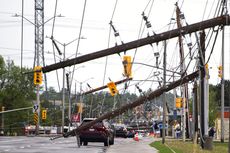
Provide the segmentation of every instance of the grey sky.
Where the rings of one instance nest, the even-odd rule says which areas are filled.
[[[88,39],[81,40],[79,51],[81,55],[101,50],[115,45],[115,38],[112,32],[109,44],[109,25],[116,0],[87,0],[86,12],[83,26],[82,35]],[[21,0],[0,0],[0,54],[6,59],[14,60],[16,65],[20,65],[21,18],[11,17],[16,13],[21,15]],[[151,3],[147,6],[149,0],[118,0],[117,6],[112,20],[121,37],[122,41],[129,42],[137,39],[142,19],[141,13],[145,11],[146,16],[150,10]],[[61,43],[68,43],[78,37],[84,1],[85,0],[58,0],[57,14],[61,14],[65,17],[57,18],[56,19],[53,37]],[[183,1],[178,1],[179,6],[182,6],[181,10],[185,15],[186,20],[189,24],[212,18],[216,6],[217,0],[189,0]],[[152,7],[149,17],[153,29],[157,34],[168,30],[171,18],[175,18],[175,6],[176,0],[155,0]],[[76,66],[77,68],[84,64],[85,68],[79,68],[75,73],[74,79],[81,82],[86,80],[94,88],[102,86],[104,73],[105,62],[105,58],[95,60]],[[32,68],[34,55],[34,28],[32,24],[24,20],[24,51],[23,66]],[[123,69],[120,55],[113,55],[108,57],[108,63],[105,80],[105,83],[109,82],[110,77],[114,82],[123,79],[122,73]],[[155,58],[152,52],[160,51],[162,56],[162,42],[157,45],[153,45],[153,48],[149,45],[138,49],[135,58],[135,62],[143,63],[151,65],[155,65]],[[218,47],[216,47],[209,64],[211,68],[210,73],[212,74],[209,82],[215,84],[219,82],[217,75],[217,68],[220,63],[220,53],[221,49],[220,45],[221,39],[218,39]],[[178,66],[179,54],[177,39],[173,39],[168,42],[168,49],[167,67],[172,68]],[[156,70],[145,66],[137,64],[133,66],[133,76],[135,80],[140,80],[151,79],[157,80],[157,78],[149,78]],[[24,0],[24,16],[34,23],[34,1],[28,0]],[[52,52],[53,52],[51,40],[45,37],[45,56],[47,65],[54,63]],[[52,17],[54,13],[55,4],[55,0],[45,1],[45,21]],[[76,42],[66,46],[66,57],[73,58],[76,50]],[[48,86],[53,86],[58,90],[55,72],[51,72],[47,74],[48,78]],[[226,57],[225,64],[227,72],[224,76],[229,80],[229,53],[227,53],[230,44],[226,42]],[[157,89],[158,83],[146,82],[140,82],[140,87],[146,90],[150,88]],[[52,20],[45,25],[45,36],[51,36],[52,26]],[[147,32],[146,28],[141,30],[142,38],[147,36]],[[134,56],[135,50],[126,51],[128,55]],[[189,67],[188,72],[192,72],[194,67],[195,59],[192,62],[193,66]],[[58,70],[59,74],[60,84],[62,79],[62,70]],[[137,92],[133,86],[129,88],[129,92]],[[227,27],[226,34],[226,38],[229,37],[229,30]],[[211,47],[207,48],[207,56],[209,56]],[[85,82],[82,88],[87,91]],[[195,44],[194,35],[191,42]],[[185,44],[185,55],[188,51]],[[123,85],[117,88],[122,89]],[[67,68],[67,70],[72,70],[72,68]],[[92,77],[95,79],[87,80]],[[61,45],[58,46],[63,50]],[[139,82],[131,82],[134,84]],[[77,87],[79,91],[79,83]],[[171,29],[174,27],[171,24]]]

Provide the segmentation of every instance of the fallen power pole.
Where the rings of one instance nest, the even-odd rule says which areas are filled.
[[[110,119],[115,117],[123,113],[129,109],[131,109],[142,104],[147,100],[151,100],[161,95],[162,93],[170,91],[172,89],[185,83],[187,83],[192,80],[199,76],[199,74],[197,70],[196,72],[195,72],[180,79],[174,82],[169,84],[164,87],[158,89],[145,96],[142,96],[140,97],[135,101],[131,103],[124,105],[121,107],[117,109],[107,113],[92,121],[86,124],[81,126],[78,128],[68,132],[63,135],[65,137],[67,137],[71,135],[76,135],[82,130],[89,128],[96,123],[101,121],[105,119]],[[63,136],[60,136],[52,138],[52,140],[58,138],[62,137]]]
[[[99,58],[118,53],[124,52],[128,50],[133,49],[150,44],[159,42],[165,40],[177,37],[181,35],[189,34],[197,31],[202,30],[220,25],[230,25],[228,24],[230,23],[225,21],[230,21],[230,17],[227,15],[223,15],[225,16],[222,16],[204,21],[189,25],[179,28],[165,32],[148,37],[140,39],[120,45],[106,49],[92,53],[88,54],[82,56],[67,60],[61,62],[46,66],[42,68],[43,73],[45,73],[62,68],[73,65],[82,63]]]
[[[102,86],[91,90],[83,93],[82,95],[86,95],[100,90],[107,88],[107,85],[103,86]],[[122,80],[115,82],[114,81],[115,85],[119,84],[132,80],[132,78],[127,78]]]

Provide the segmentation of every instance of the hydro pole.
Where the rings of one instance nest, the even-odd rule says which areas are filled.
[[[165,92],[167,92],[182,84],[187,83],[192,80],[199,76],[199,75],[198,71],[196,71],[172,83],[168,84],[164,87],[162,87],[154,91],[147,95],[139,97],[138,99],[131,103],[126,104],[117,109],[116,109],[101,116],[95,120],[88,123],[78,128],[68,132],[64,134],[64,137],[68,137],[70,135],[79,133],[79,131],[89,128],[96,123],[103,120],[104,119],[110,119],[115,117],[125,112],[129,109],[131,109],[142,104],[146,102],[146,100],[151,100],[159,96]],[[52,138],[52,140],[58,138],[62,137],[63,136],[59,136]]]
[[[45,73],[62,68],[82,63],[99,58],[119,53],[124,52],[128,50],[133,49],[150,44],[155,43],[177,37],[180,35],[190,34],[191,33],[209,28],[212,28],[219,25],[230,25],[228,24],[230,23],[225,21],[230,21],[230,17],[227,15],[223,15],[225,16],[222,16],[211,19],[193,24],[189,25],[179,28],[165,32],[148,37],[140,39],[130,42],[126,43],[113,47],[95,52],[64,61],[50,65],[46,66],[42,68],[43,73]]]
[[[35,0],[35,53],[34,66],[40,66],[44,64],[44,0]],[[37,84],[37,102],[36,102],[38,106],[37,112],[38,114],[38,121],[36,127],[36,134],[39,134],[40,116],[40,96],[39,94],[40,86],[41,85]]]

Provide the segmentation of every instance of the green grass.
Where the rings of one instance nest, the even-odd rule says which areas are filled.
[[[174,153],[172,152],[175,151],[177,153],[227,153],[228,147],[228,143],[224,143],[214,142],[213,145],[213,150],[211,151],[207,150],[203,150],[200,146],[199,144],[194,144],[190,141],[182,142],[184,141],[176,140],[170,140],[166,141],[166,145],[162,144],[162,142],[161,141],[157,141],[150,144],[150,145],[160,151],[158,152],[161,153]],[[169,146],[173,151],[170,150],[167,146]]]
[[[172,153],[172,151],[167,147],[163,144],[162,145],[161,141],[157,141],[152,143],[149,145],[155,148],[160,152],[158,153]]]

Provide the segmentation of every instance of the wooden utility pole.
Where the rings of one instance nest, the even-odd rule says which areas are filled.
[[[148,37],[140,39],[130,42],[126,43],[113,47],[99,51],[81,56],[50,65],[46,66],[42,68],[43,73],[45,73],[62,68],[73,65],[82,63],[99,58],[127,51],[128,50],[133,49],[150,44],[155,43],[157,43],[161,41],[166,40],[177,37],[180,35],[190,34],[191,33],[209,28],[214,28],[215,26],[222,25],[229,25],[229,22],[226,22],[226,20],[230,21],[230,17],[227,15],[223,16],[222,16],[204,21],[189,25],[179,28],[165,32]]]
[[[182,116],[183,117],[181,122],[182,122],[182,132],[183,141],[185,141],[185,134],[187,134],[187,136],[186,136],[188,139],[189,135],[188,120],[186,120],[188,115],[188,111],[185,110],[188,110],[187,102],[188,100],[188,86],[189,85],[185,84],[182,86],[182,90],[181,94],[183,98]],[[180,58],[180,62],[181,76],[182,78],[185,74],[186,76],[185,68],[185,64],[184,51],[182,35],[179,35],[178,38],[179,44]],[[181,15],[183,15],[180,10],[176,3],[176,19],[178,28],[182,28],[181,19]],[[187,132],[185,131],[187,128]]]
[[[78,128],[64,134],[64,137],[67,137],[73,134],[78,134],[79,132],[80,131],[86,129],[90,127],[96,123],[105,119],[110,119],[115,117],[125,112],[130,109],[134,108],[148,101],[160,96],[161,95],[165,92],[167,92],[182,84],[187,83],[198,77],[199,75],[198,71],[196,71],[174,82],[169,84],[166,86],[158,89],[152,92],[147,95],[139,97],[138,99],[131,103],[126,104],[117,109],[114,110],[103,115],[99,117],[95,120],[88,123]],[[51,138],[54,139],[62,137],[63,136],[58,136],[58,137]]]
[[[205,78],[205,33],[206,32],[202,31],[200,33],[200,48],[199,53],[200,69],[200,106],[201,110],[200,115],[200,121],[201,125],[200,129],[201,137],[201,146],[204,147],[204,142],[202,141],[205,135],[205,126],[207,126],[205,122],[205,112],[207,108],[205,108],[205,95],[204,90],[205,92],[204,88],[205,88],[204,82]]]
[[[82,95],[86,95],[94,92],[99,91],[103,89],[104,89],[109,87],[106,85],[104,86],[102,86],[91,90],[86,92],[82,93]],[[116,85],[126,82],[132,80],[132,78],[128,78],[124,79],[113,83]]]
[[[193,96],[193,143],[196,144],[197,144],[198,132],[198,105],[197,101],[198,103],[197,90],[197,83],[198,82],[194,81]]]

